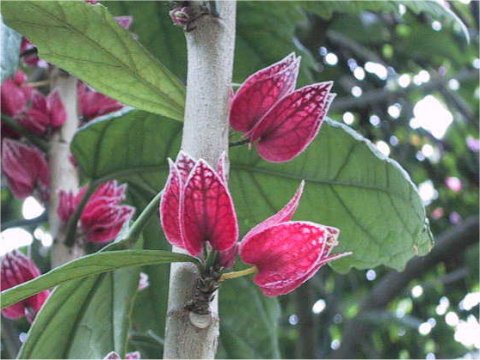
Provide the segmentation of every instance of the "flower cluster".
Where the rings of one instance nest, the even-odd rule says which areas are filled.
[[[237,245],[238,224],[232,198],[227,187],[224,171],[224,156],[220,160],[216,171],[202,159],[196,160],[182,150],[174,164],[170,159],[170,172],[160,204],[160,219],[167,239],[171,244],[187,250],[191,255],[207,257],[210,249],[219,253],[220,263],[223,267],[232,267],[237,251],[244,263],[254,265],[257,273],[254,280],[266,296],[275,296],[285,294],[295,289],[314,275],[323,264],[350,254],[329,255],[337,243],[339,229],[310,222],[291,221],[300,200],[303,190],[303,182],[293,198],[277,213],[251,229]]]
[[[27,197],[36,192],[42,200],[47,201],[49,194],[50,173],[47,161],[44,155],[41,151],[34,147],[26,145],[18,141],[9,139],[4,139],[2,145],[2,169],[12,193],[18,198],[22,199]]]
[[[25,282],[33,279],[41,275],[40,271],[33,261],[18,251],[15,250],[3,256],[0,263],[1,281],[1,291],[8,289]],[[35,316],[41,308],[49,295],[49,291],[43,291],[2,310],[2,314],[7,318],[12,319],[18,319],[24,317],[26,317],[28,321],[32,322]]]
[[[222,252],[227,252],[233,247],[238,237],[238,230],[237,221],[232,199],[227,187],[223,172],[223,165],[219,166],[220,172],[215,171],[202,159],[195,161],[191,156],[184,152],[180,152],[174,164],[170,159],[170,174],[166,184],[160,205],[160,219],[168,241],[172,244],[185,249],[191,254],[196,256],[200,254],[206,242],[215,250]]]
[[[230,112],[230,123],[233,129],[242,132],[247,140],[255,145],[258,153],[264,159],[271,162],[283,162],[291,160],[303,152],[316,136],[335,94],[330,93],[333,83],[325,82],[309,85],[294,91],[295,85],[299,70],[300,58],[291,54],[281,61],[255,73],[248,78],[235,94],[232,100]]]
[[[66,113],[57,91],[52,91],[48,96],[44,96],[41,92],[33,88],[26,83],[27,77],[23,72],[17,71],[13,77],[4,81],[1,86],[1,91],[2,113],[13,118],[28,131],[41,136],[45,135],[50,131],[59,128],[66,121]]]
[[[95,243],[105,243],[114,240],[117,236],[125,223],[133,216],[135,209],[127,205],[120,205],[125,198],[126,190],[126,185],[118,185],[116,181],[110,181],[100,186],[92,195],[88,200],[80,216],[80,226],[88,242]],[[75,210],[79,205],[86,193],[86,188],[82,188],[77,194],[70,192],[60,191],[59,196],[59,205],[57,209],[57,213],[62,221],[68,222]]]

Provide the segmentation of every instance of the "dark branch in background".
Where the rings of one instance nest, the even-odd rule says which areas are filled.
[[[299,337],[296,347],[296,358],[305,359],[313,359],[317,358],[316,354],[317,344],[317,328],[315,319],[312,315],[312,309],[314,301],[314,292],[312,286],[305,285],[301,287],[294,293],[296,309],[296,313],[298,317]]]
[[[15,131],[19,133],[29,140],[33,144],[40,148],[42,151],[47,152],[49,147],[48,143],[31,132],[21,125],[14,119],[6,115],[2,114],[1,117],[1,121],[10,128]]]
[[[350,50],[356,54],[361,59],[366,62],[370,61],[378,63],[387,66],[381,57],[377,55],[377,54],[361,44],[342,34],[338,32],[332,30],[328,30],[327,35],[328,39],[337,44],[340,48],[344,47]]]
[[[433,79],[427,83],[418,86],[416,85],[411,85],[404,89],[399,89],[395,91],[392,91],[386,88],[377,89],[368,91],[358,98],[353,97],[343,98],[339,98],[334,101],[331,106],[331,110],[339,112],[355,109],[374,104],[382,103],[403,97],[411,91],[421,90],[424,91],[438,90],[439,86],[451,79],[438,78],[440,79]],[[472,78],[476,76],[477,72],[476,70],[462,70],[455,77],[451,77],[461,82]]]
[[[1,223],[1,231],[11,228],[16,227],[28,227],[26,228],[34,227],[47,221],[48,217],[47,212],[44,212],[43,214],[35,218],[31,219],[17,219]]]
[[[448,260],[454,254],[458,254],[464,251],[471,245],[478,243],[479,231],[479,222],[478,215],[474,215],[461,224],[445,232],[437,238],[438,240],[430,253],[423,257],[416,257],[409,262],[403,272],[399,272],[393,271],[384,276],[381,280],[372,290],[362,303],[357,316],[346,323],[343,334],[340,348],[329,356],[332,358],[354,358],[359,356],[356,350],[361,342],[365,340],[365,336],[368,332],[370,325],[362,320],[368,312],[382,310],[407,287],[411,280],[416,279],[438,263]]]

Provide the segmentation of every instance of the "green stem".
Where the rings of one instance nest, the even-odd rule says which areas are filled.
[[[256,273],[258,270],[256,266],[252,266],[252,267],[239,271],[230,272],[222,274],[220,281],[222,281],[237,278]]]
[[[158,209],[159,204],[163,191],[160,191],[150,202],[144,209],[142,212],[134,222],[131,227],[129,233],[127,237],[130,241],[134,240],[138,237],[145,226],[151,217]]]
[[[49,147],[48,143],[44,140],[33,134],[20,124],[14,119],[6,115],[2,114],[1,117],[1,121],[13,130],[21,134],[35,145],[45,152],[48,152]]]
[[[241,146],[242,145],[247,144],[251,141],[248,139],[244,139],[239,141],[234,142],[230,142],[229,145],[229,147]]]
[[[65,245],[71,247],[74,245],[76,237],[77,225],[80,218],[82,212],[86,204],[91,196],[97,188],[97,183],[90,183],[88,186],[86,191],[78,206],[75,210],[67,224],[67,228],[65,240]]]

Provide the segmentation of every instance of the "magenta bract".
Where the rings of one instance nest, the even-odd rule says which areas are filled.
[[[47,161],[43,153],[35,147],[28,146],[18,141],[4,138],[2,146],[2,170],[6,177],[9,186],[13,194],[18,198],[22,199],[32,195],[36,189],[42,200],[48,200],[48,191],[50,180],[50,173]]]
[[[122,228],[125,222],[129,221],[135,210],[133,207],[119,204],[125,199],[126,185],[118,185],[116,181],[110,181],[100,186],[89,199],[82,212],[80,219],[80,225],[86,237],[87,241],[94,243],[103,243],[111,241],[115,239]],[[57,209],[57,213],[64,222],[68,221],[85,194],[86,189],[82,188],[76,196],[71,192],[59,191],[59,205]]]
[[[170,161],[170,174],[166,184],[160,205],[160,219],[167,239],[171,244],[184,248],[191,254],[195,256],[200,254],[204,244],[208,242],[215,250],[222,252],[231,249],[238,237],[238,225],[232,199],[225,182],[224,175],[220,175],[202,159],[196,161],[186,153],[181,152],[175,163]]]
[[[294,91],[296,80],[298,75],[300,58],[291,54],[281,61],[255,73],[249,77],[236,93],[233,99],[230,112],[230,124],[235,130],[243,132],[245,137],[252,143],[256,144],[258,153],[263,159],[273,162],[283,162],[288,161],[299,155],[314,139],[318,132],[334,96],[330,92],[333,82],[326,82],[313,84]]]
[[[33,90],[29,106],[24,113],[18,115],[18,122],[24,127],[35,134],[44,135],[50,129],[56,129],[63,125],[66,120],[67,115],[63,104],[57,91],[53,91],[46,97],[38,91]]]
[[[44,60],[39,58],[36,50],[36,46],[29,41],[26,37],[23,37],[20,48],[20,54],[22,54],[22,59],[25,64],[33,67],[48,68],[48,63]]]
[[[32,95],[33,89],[26,84],[27,78],[26,74],[18,70],[13,77],[5,80],[2,84],[0,93],[1,97],[1,112],[6,115],[14,117],[21,113],[25,108]]]
[[[258,270],[254,280],[264,294],[268,296],[276,296],[285,294],[294,290],[314,275],[320,267],[328,262],[350,254],[346,253],[335,255],[330,255],[331,250],[337,245],[338,229],[310,222],[290,221],[298,205],[303,189],[303,182],[294,196],[284,208],[252,229],[239,244],[239,255],[244,262],[256,266]]]
[[[2,259],[0,264],[1,272],[1,291],[8,289],[37,277],[41,275],[40,271],[33,261],[20,252],[15,250],[5,255]],[[2,314],[6,317],[12,319],[18,319],[25,316],[31,323],[35,316],[41,308],[49,295],[49,291],[43,291],[22,301],[6,308],[2,310]]]
[[[128,360],[134,360],[141,359],[141,355],[140,352],[136,351],[134,352],[126,353],[125,355],[125,359]],[[114,351],[112,351],[105,356],[103,360],[120,360],[122,359],[118,353]]]
[[[100,116],[119,110],[124,106],[117,101],[93,90],[83,83],[79,82],[77,90],[78,92],[79,114],[84,121],[88,121]]]

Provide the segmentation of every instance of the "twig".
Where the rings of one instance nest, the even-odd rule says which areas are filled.
[[[6,115],[2,114],[1,117],[1,121],[13,130],[19,133],[29,140],[33,144],[45,152],[48,152],[49,146],[47,142],[29,131],[21,125],[14,119]]]
[[[31,219],[17,219],[5,222],[1,224],[1,231],[3,231],[10,228],[17,227],[32,227],[38,225],[47,221],[48,217],[47,212],[44,212],[43,214],[35,218]]]
[[[229,147],[233,147],[240,146],[246,144],[247,144],[251,141],[248,139],[242,139],[244,140],[240,140],[235,142],[231,142],[229,143]]]

